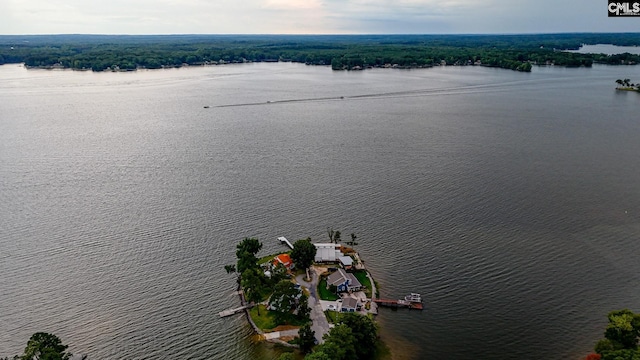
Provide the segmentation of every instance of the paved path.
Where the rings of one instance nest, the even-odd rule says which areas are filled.
[[[305,281],[304,280],[305,275],[303,274],[296,277],[296,281],[302,286],[308,289],[311,296],[309,298],[308,304],[311,309],[310,316],[312,323],[311,329],[315,332],[315,337],[319,344],[324,342],[322,338],[324,334],[329,332],[330,329],[329,324],[324,313],[316,292],[318,281],[318,276],[315,270],[311,270],[312,278],[310,283]]]
[[[298,329],[291,329],[293,330],[278,331],[266,333],[264,333],[265,340],[268,340],[277,339],[281,337],[292,336],[298,337]]]

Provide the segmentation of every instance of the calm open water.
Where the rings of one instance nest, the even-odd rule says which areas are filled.
[[[382,287],[381,296],[396,298],[413,291],[424,294],[426,311],[381,311],[382,334],[398,359],[577,359],[586,355],[603,333],[608,311],[626,307],[640,312],[640,94],[614,91],[616,78],[640,79],[640,67],[534,68],[532,74],[477,67],[332,72],[329,68],[279,63],[114,73],[30,70],[14,65],[0,66],[0,357],[21,353],[32,332],[54,332],[77,353],[87,353],[93,359],[274,359],[278,352],[252,341],[250,329],[242,316],[220,319],[217,312],[236,305],[233,277],[226,274],[222,266],[234,262],[235,245],[245,236],[261,238],[265,255],[282,249],[276,237],[325,239],[327,226],[358,235],[358,249]]]

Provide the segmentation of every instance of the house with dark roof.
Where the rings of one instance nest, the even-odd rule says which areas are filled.
[[[357,310],[358,306],[358,300],[355,298],[349,297],[347,297],[343,299],[340,309],[341,312],[354,312]]]
[[[328,276],[327,281],[327,287],[332,286],[330,285],[336,286],[338,293],[343,292],[347,292],[358,291],[362,289],[362,285],[353,274],[347,272],[340,268],[337,271]]]
[[[339,262],[345,270],[349,270],[352,269],[353,265],[353,259],[349,256],[339,256],[338,259]]]

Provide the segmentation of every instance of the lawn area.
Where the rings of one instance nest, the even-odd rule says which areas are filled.
[[[365,292],[366,296],[370,298],[372,293],[372,287],[370,279],[367,276],[367,272],[364,270],[358,270],[354,272],[355,276],[362,285],[366,288]]]
[[[335,324],[339,321],[340,313],[335,311],[325,310],[327,311],[324,311],[326,317],[329,323]]]
[[[257,306],[250,309],[250,314],[252,319],[256,325],[262,330],[266,332],[270,332],[275,328],[281,325],[301,326],[308,322],[308,318],[302,318],[292,314],[287,315],[284,320],[284,323],[278,323],[272,311],[268,311],[264,305],[261,304]],[[260,314],[258,317],[258,306],[260,310]]]
[[[330,291],[326,288],[326,277],[322,277],[318,285],[318,293],[320,297],[321,300],[325,300],[334,301],[338,299],[339,297],[334,293]]]
[[[277,326],[274,316],[268,311],[264,305],[261,304],[257,306],[250,309],[250,313],[251,317],[254,322],[261,330],[265,331],[269,331]],[[260,312],[260,315],[258,315],[258,307]]]
[[[270,261],[274,259],[274,257],[281,254],[282,253],[275,253],[277,254],[273,254],[265,256],[259,259],[257,263],[259,265],[261,265]]]

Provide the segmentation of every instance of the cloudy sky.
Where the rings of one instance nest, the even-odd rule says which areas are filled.
[[[386,34],[493,33],[603,32],[640,32],[640,17],[607,18],[607,0],[333,0],[78,0],[0,0],[0,34],[48,34],[71,33],[98,34],[366,34],[382,33]]]

